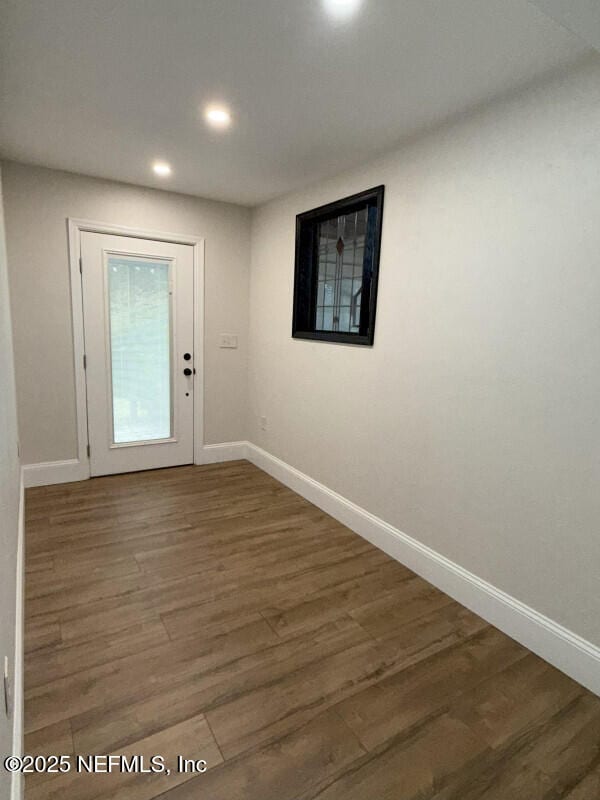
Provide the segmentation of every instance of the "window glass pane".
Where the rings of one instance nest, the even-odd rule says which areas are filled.
[[[322,306],[324,303],[325,281],[321,280],[318,282],[317,299],[317,306]]]
[[[318,331],[323,329],[323,307],[321,306],[322,307],[317,307],[316,320],[315,327]]]
[[[358,324],[352,324],[360,318],[361,287],[364,265],[365,241],[369,211],[365,208],[321,222],[319,226],[318,241],[318,265],[317,276],[318,282],[317,305],[326,307],[322,318],[318,317],[318,326],[321,330],[347,332],[355,332]]]
[[[323,311],[323,319],[322,330],[329,331],[334,330],[333,324],[333,317],[334,311],[333,307],[326,307]]]
[[[351,329],[354,330],[359,329],[360,323],[361,295],[362,297],[362,286],[359,285],[357,290],[356,287],[358,283],[355,281],[354,287],[355,289],[351,306]]]
[[[113,420],[113,443],[123,443],[170,438],[172,433],[171,368],[171,309],[169,279],[169,263],[125,256],[109,256],[108,261],[108,283]]]
[[[335,260],[331,260],[328,256],[327,252],[320,254],[318,269],[318,277],[325,282],[335,280]]]
[[[353,266],[353,276],[358,279],[362,280],[363,269],[364,263],[364,246],[357,246],[355,253],[355,262]]]
[[[353,286],[353,280],[342,279],[340,285],[340,304],[345,306],[349,306],[352,300]]]
[[[339,311],[339,323],[338,330],[341,332],[350,332],[351,330],[350,321],[351,323],[350,306],[342,306]]]
[[[357,266],[351,261],[344,261],[342,264],[341,276],[345,279],[352,279],[354,276],[355,270]],[[361,273],[362,271],[362,260],[359,266]]]

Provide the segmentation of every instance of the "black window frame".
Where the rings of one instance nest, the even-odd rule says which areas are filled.
[[[296,220],[296,238],[292,333],[293,338],[367,346],[373,346],[376,312],[384,195],[384,184],[297,215]],[[372,253],[370,270],[363,265],[362,291],[368,302],[361,302],[359,333],[316,330],[316,298],[318,278],[318,232],[319,224],[330,219],[361,209],[366,205],[377,209],[377,218],[369,240]]]

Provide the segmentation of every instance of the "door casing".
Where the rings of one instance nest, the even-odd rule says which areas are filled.
[[[86,378],[84,366],[85,347],[81,267],[81,233],[85,231],[181,244],[192,246],[194,279],[194,313],[195,367],[193,400],[194,404],[194,464],[203,464],[204,428],[204,260],[204,238],[196,235],[175,234],[162,231],[135,228],[69,217],[67,221],[68,232],[74,362],[76,404],[78,465],[73,471],[73,480],[84,480],[90,478],[90,464],[88,456],[88,424]]]

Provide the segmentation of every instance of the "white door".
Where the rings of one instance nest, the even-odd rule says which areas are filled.
[[[193,463],[193,407],[194,299],[193,248],[187,245],[90,232],[81,232],[82,280],[90,467],[92,476],[157,468]]]

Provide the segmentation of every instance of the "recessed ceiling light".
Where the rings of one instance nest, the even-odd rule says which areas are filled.
[[[155,174],[161,177],[166,177],[170,175],[172,171],[171,166],[167,162],[163,161],[155,161],[152,166],[152,168]]]
[[[358,10],[362,3],[362,0],[323,0],[326,11],[333,17],[340,19],[350,18]]]
[[[226,107],[219,105],[210,105],[206,107],[204,114],[205,119],[208,124],[215,128],[223,129],[228,127],[231,123],[231,115],[229,111]]]

